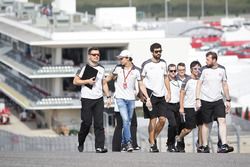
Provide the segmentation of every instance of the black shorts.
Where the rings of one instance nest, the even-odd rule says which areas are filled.
[[[214,102],[209,102],[201,100],[201,111],[202,119],[203,123],[207,123],[205,124],[212,122],[218,118],[225,118],[226,114],[225,110],[225,106],[223,101],[222,99]]]
[[[171,126],[176,126],[176,123],[174,113],[168,109],[168,106],[165,100],[165,97],[157,97],[153,95],[151,97],[152,109],[153,107],[152,111],[149,111],[145,104],[143,104],[144,118],[148,118],[151,119],[159,117],[166,117],[168,119],[170,127]]]
[[[203,124],[202,117],[201,109],[200,108],[197,112],[196,110],[196,125],[198,126]]]
[[[186,119],[185,124],[185,128],[189,129],[193,129],[196,128],[196,114],[197,114],[194,108],[184,108],[185,116],[185,121]]]

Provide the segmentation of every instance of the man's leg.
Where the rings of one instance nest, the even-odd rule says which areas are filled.
[[[95,141],[95,146],[96,150],[101,150],[96,152],[101,152],[103,153],[108,151],[106,150],[104,150],[105,135],[104,132],[103,121],[103,117],[104,105],[103,98],[101,98],[96,100],[95,107],[94,106],[92,113],[93,111],[94,121],[94,125]]]
[[[78,135],[78,140],[79,144],[78,148],[79,152],[82,152],[84,148],[84,143],[87,136],[89,132],[90,128],[92,124],[92,113],[91,111],[92,101],[90,101],[87,99],[82,99],[81,102],[82,106],[81,111],[81,120],[82,120],[80,128]],[[86,104],[89,103],[88,107],[87,108]]]
[[[164,127],[166,120],[166,118],[162,116],[160,117],[159,118],[156,124],[155,131],[155,137],[156,139]]]
[[[141,148],[138,146],[137,139],[137,116],[135,110],[134,110],[131,122],[131,135],[133,147],[135,150],[139,150]]]
[[[149,141],[151,145],[156,144],[155,141],[155,134],[156,124],[157,118],[151,118],[149,121],[148,131],[149,133]]]
[[[178,137],[178,141],[180,141],[193,130],[191,129],[184,128],[184,130],[183,128],[179,136]]]
[[[203,145],[202,138],[202,125],[198,125],[198,142],[199,146],[202,146]]]
[[[209,124],[205,123],[202,125],[202,140],[203,146],[207,146],[208,144],[208,136],[209,128]]]
[[[221,146],[219,147],[218,148],[217,152],[220,153],[225,153],[232,152],[234,151],[234,147],[228,145],[227,142],[227,134],[226,119],[224,118],[218,118],[219,129],[219,133],[221,141]]]
[[[116,151],[120,152],[121,150],[121,146],[122,130],[122,119],[119,112],[115,112],[116,124],[113,136],[112,143],[112,151],[116,152],[114,151]]]
[[[227,134],[226,119],[225,106],[223,101],[222,99],[218,101],[217,100],[215,107],[215,118],[217,118],[219,129],[219,134],[221,141],[222,145],[218,148],[217,152],[220,153],[226,153],[234,151],[234,149],[233,147],[228,145],[227,142]]]
[[[169,105],[165,102],[166,103],[161,106],[164,108],[164,109],[166,117],[168,120],[169,124],[168,128],[168,132],[167,147],[168,147],[167,150],[169,152],[176,152],[175,143],[175,138],[177,134],[177,126],[175,117],[174,110],[173,110],[168,107],[173,107],[171,106],[167,106]]]

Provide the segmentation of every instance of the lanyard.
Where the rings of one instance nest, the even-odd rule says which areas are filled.
[[[125,70],[123,69],[124,82],[125,83],[126,83],[126,79],[127,79],[129,75],[132,70],[132,67],[129,72],[128,72],[126,76],[125,75]]]

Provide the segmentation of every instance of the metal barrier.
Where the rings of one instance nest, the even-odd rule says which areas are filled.
[[[68,136],[48,137],[31,137],[20,135],[14,134],[6,131],[0,130],[0,139],[1,137],[0,144],[0,151],[15,151],[19,152],[32,151],[61,151],[74,152],[78,152],[77,147],[78,145],[77,136]],[[86,139],[84,146],[84,150],[87,151],[92,151],[94,150],[93,135],[89,134]]]

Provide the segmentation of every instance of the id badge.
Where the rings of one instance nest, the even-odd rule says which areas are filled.
[[[127,87],[127,83],[125,81],[123,84],[123,88],[126,89]]]

